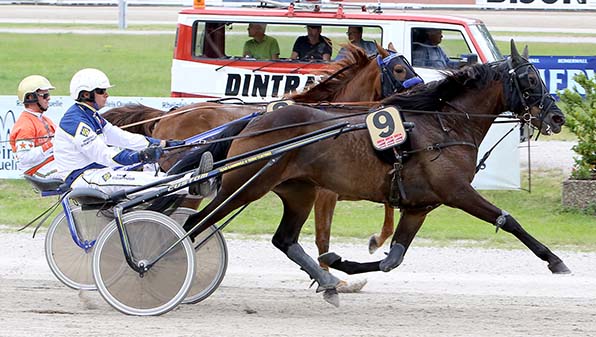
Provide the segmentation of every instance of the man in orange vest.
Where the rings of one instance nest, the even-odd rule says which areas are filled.
[[[49,90],[55,89],[46,77],[38,75],[32,75],[23,79],[20,83],[17,91],[18,99],[23,103],[25,108],[11,130],[10,137],[10,144],[17,161],[17,167],[27,175],[35,176],[41,178],[56,178],[57,170],[54,163],[53,148],[52,140],[56,128],[53,122],[42,114],[49,108],[50,95]]]

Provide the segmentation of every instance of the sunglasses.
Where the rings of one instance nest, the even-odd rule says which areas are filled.
[[[50,97],[50,93],[43,93],[45,94],[36,93],[37,97],[39,98],[48,99]]]
[[[97,88],[94,90],[95,94],[102,95],[106,93],[107,89]]]

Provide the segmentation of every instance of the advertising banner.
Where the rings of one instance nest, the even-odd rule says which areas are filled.
[[[596,9],[596,0],[477,0],[476,5],[481,8],[516,10],[531,10],[535,9],[560,10],[592,10]]]
[[[571,91],[575,86],[580,94],[586,94],[583,90],[572,78],[577,74],[583,73],[590,78],[594,78],[596,69],[596,56],[531,56],[529,61],[533,63],[540,73],[551,94],[556,95],[558,91],[562,91],[568,87]]]

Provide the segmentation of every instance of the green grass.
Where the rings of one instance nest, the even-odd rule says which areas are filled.
[[[596,217],[571,210],[563,209],[561,205],[561,183],[565,177],[549,172],[535,172],[533,179],[532,194],[525,191],[482,191],[483,195],[494,204],[512,214],[532,235],[549,246],[588,251],[596,251]],[[511,235],[504,232],[495,233],[494,225],[483,222],[460,211],[446,207],[440,207],[429,215],[417,238],[430,240],[433,245],[471,245],[487,247],[522,248],[522,244]],[[2,223],[16,227],[24,225],[56,201],[55,198],[39,198],[24,180],[0,180],[0,190]],[[344,201],[338,203],[332,228],[332,237],[341,237],[366,238],[370,235],[379,231],[383,220],[383,206],[365,201],[355,202]],[[273,235],[281,218],[282,210],[281,201],[272,193],[249,206],[225,231],[243,234],[256,234]],[[314,222],[312,214],[302,230],[303,235],[314,234]]]
[[[549,56],[571,56],[594,55],[595,44],[585,43],[555,43],[533,42],[522,42],[518,43],[517,42],[518,48],[523,48],[527,44],[530,56],[534,55]],[[509,42],[496,41],[497,45],[503,54],[507,55],[510,53]],[[514,38],[515,41],[515,36],[511,35],[505,35]],[[526,36],[531,33],[527,33]]]
[[[0,94],[16,94],[16,88],[21,79],[28,75],[38,73],[48,77],[56,89],[52,94],[59,95],[68,95],[69,81],[75,72],[83,68],[92,67],[101,69],[107,73],[115,87],[109,93],[116,96],[170,96],[170,72],[174,40],[173,36],[161,35],[134,36],[126,35],[85,35],[63,34],[0,34],[0,41],[2,41],[2,70],[0,74]]]
[[[54,29],[63,30],[67,29],[86,30],[111,30],[118,31],[119,29],[117,24],[101,24],[87,23],[83,25],[75,23],[43,23],[43,29]],[[161,31],[169,30],[172,34],[172,39],[176,29],[176,23],[168,24],[134,24],[128,24],[127,30],[154,31],[158,30]],[[40,23],[0,23],[0,28],[7,29],[40,29]]]

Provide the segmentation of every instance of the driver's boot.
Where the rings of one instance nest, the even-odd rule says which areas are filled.
[[[189,186],[189,194],[194,195],[200,196],[204,198],[212,194],[214,190],[212,182],[213,178],[200,183]],[[207,151],[202,154],[200,162],[198,167],[195,171],[190,177],[194,177],[204,173],[210,172],[213,168],[213,157],[211,152]]]

